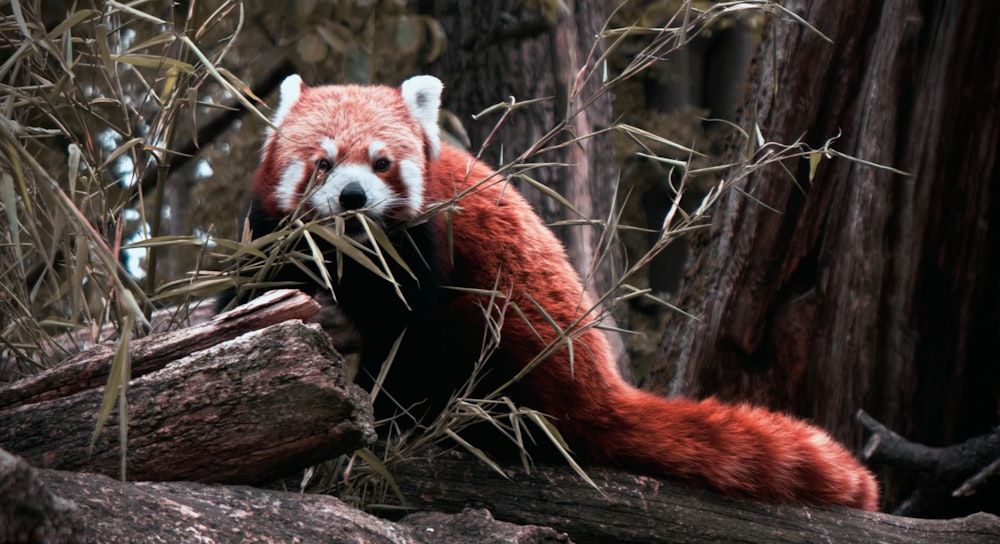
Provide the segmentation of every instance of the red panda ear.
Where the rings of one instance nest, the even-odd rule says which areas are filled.
[[[426,75],[412,77],[403,82],[401,86],[401,94],[411,113],[423,129],[428,145],[428,152],[430,160],[436,160],[440,151],[440,141],[438,125],[438,120],[443,84],[436,77]]]
[[[279,97],[279,103],[276,109],[272,122],[276,126],[280,125],[292,107],[298,100],[301,94],[307,87],[299,75],[294,74],[285,78],[280,86]]]

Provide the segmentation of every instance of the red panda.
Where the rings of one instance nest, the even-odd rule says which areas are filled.
[[[396,349],[384,386],[385,396],[416,414],[438,410],[469,376],[483,349],[486,313],[503,327],[488,360],[486,381],[504,384],[554,342],[564,342],[514,384],[509,394],[522,404],[547,414],[577,458],[587,463],[609,464],[704,485],[728,494],[769,501],[843,505],[875,511],[879,489],[872,474],[824,431],[792,417],[745,405],[729,405],[713,400],[666,399],[635,388],[619,377],[605,334],[593,327],[592,303],[558,240],[524,199],[504,178],[469,154],[440,141],[437,123],[442,83],[432,76],[415,76],[396,88],[381,86],[308,86],[296,75],[281,83],[279,102],[251,188],[250,227],[255,238],[273,231],[297,209],[321,217],[359,212],[384,226],[406,269],[390,258],[397,286],[346,257],[329,267],[337,302],[362,335],[362,385],[371,386],[380,364]],[[419,215],[434,203],[452,201],[447,214]],[[489,291],[503,293],[504,304],[490,307]],[[347,229],[362,241],[363,231]]]

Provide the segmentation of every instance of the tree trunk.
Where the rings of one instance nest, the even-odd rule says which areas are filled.
[[[675,319],[664,338],[657,370],[661,392],[673,375],[672,393],[752,401],[810,418],[849,444],[860,445],[861,432],[851,419],[860,407],[911,439],[930,444],[952,443],[982,433],[996,423],[1000,375],[993,361],[998,350],[1000,241],[991,222],[998,198],[1000,131],[1000,49],[990,45],[1000,29],[1000,4],[995,2],[931,3],[913,1],[790,2],[786,5],[831,39],[832,43],[786,18],[772,21],[759,57],[756,89],[742,126],[757,124],[767,140],[789,143],[800,137],[814,148],[839,135],[832,148],[854,157],[904,170],[905,175],[843,159],[824,160],[810,181],[808,160],[784,163],[788,170],[772,167],[753,176],[719,203],[710,233],[697,240],[680,305],[702,320]],[[882,473],[890,509],[907,487],[898,475]],[[962,505],[923,514],[945,515],[987,506],[989,502]]]

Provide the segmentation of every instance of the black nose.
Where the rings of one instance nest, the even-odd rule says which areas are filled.
[[[367,196],[362,186],[357,182],[349,182],[342,190],[339,196],[339,204],[346,210],[356,210],[364,207],[367,202]]]

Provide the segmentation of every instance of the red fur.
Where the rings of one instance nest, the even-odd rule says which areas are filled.
[[[714,400],[664,399],[632,387],[618,375],[607,339],[593,324],[590,301],[562,246],[520,194],[501,177],[463,151],[442,144],[439,158],[425,165],[425,204],[449,200],[464,192],[450,213],[450,231],[439,215],[434,218],[453,239],[443,243],[436,257],[447,285],[510,293],[510,303],[521,311],[507,310],[499,348],[491,362],[515,373],[560,337],[550,320],[572,337],[573,351],[561,346],[522,379],[525,403],[549,415],[580,460],[621,466],[703,484],[728,494],[764,500],[843,505],[870,510],[877,509],[878,491],[875,479],[852,455],[823,431],[791,417],[743,405],[727,405]],[[350,149],[349,160],[358,160],[373,138],[387,142],[397,157],[426,157],[425,134],[409,114],[397,88],[321,87],[307,90],[279,128],[293,142],[268,141],[263,163],[254,181],[254,192],[266,201],[275,177],[293,157],[312,157],[317,137],[336,136],[339,149]],[[484,296],[465,293],[450,301],[434,318],[455,343],[482,343]],[[386,182],[403,191],[399,183],[389,176]]]

